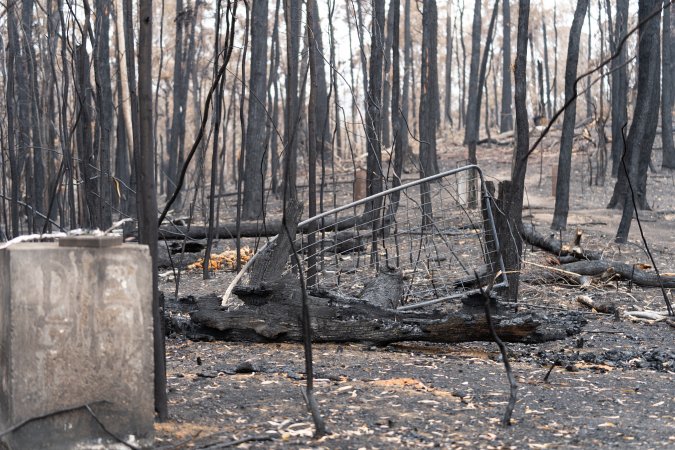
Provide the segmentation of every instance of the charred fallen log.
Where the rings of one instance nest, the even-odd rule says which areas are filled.
[[[572,257],[581,260],[599,260],[603,257],[601,253],[587,250],[582,248],[578,245],[571,246],[561,245],[560,240],[555,235],[545,236],[540,233],[531,224],[523,223],[522,235],[525,241],[530,244],[549,252],[559,257]]]
[[[675,288],[675,274],[661,274],[660,281],[656,273],[643,270],[638,265],[634,265],[617,262],[604,261],[578,261],[560,266],[561,269],[581,275],[596,276],[603,276],[603,278],[609,278],[615,274],[626,280],[630,280],[637,285],[651,287],[661,287],[661,282],[664,288]]]
[[[314,342],[368,342],[380,344],[412,340],[450,343],[493,339],[484,312],[446,311],[440,307],[432,310],[399,311],[377,305],[363,299],[345,297],[308,295]],[[295,278],[287,277],[275,282],[249,286],[237,287],[234,292],[244,304],[223,309],[219,297],[205,297],[197,300],[197,310],[191,313],[191,319],[202,331],[211,329],[213,335],[221,339],[264,341],[299,341],[303,338],[300,321],[301,297]],[[504,341],[534,343],[560,339],[578,332],[585,322],[581,315],[571,312],[544,315],[530,312],[512,313],[504,311],[496,311],[492,319],[497,332]]]

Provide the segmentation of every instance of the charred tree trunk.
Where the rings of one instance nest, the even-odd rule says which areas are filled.
[[[437,9],[435,0],[425,0],[423,15],[423,35],[422,48],[420,106],[419,115],[419,125],[420,147],[419,151],[421,174],[421,178],[428,177],[439,172],[436,150],[436,123],[438,99],[437,43]]]
[[[658,121],[660,94],[660,22],[657,16],[645,24],[639,31],[637,96],[631,126],[626,141],[626,148],[621,160],[621,166],[609,207],[623,206],[623,213],[616,237],[617,242],[626,242],[632,221],[634,205],[641,209],[649,209],[646,194],[646,178]],[[660,0],[640,0],[637,20],[643,20],[661,6]]]
[[[252,19],[251,34],[251,63],[250,67],[248,112],[244,169],[243,181],[244,187],[243,193],[242,218],[246,220],[255,219],[261,219],[264,211],[264,200],[263,195],[264,189],[266,168],[264,164],[265,144],[265,131],[266,115],[264,103],[266,97],[267,43],[268,0],[253,0],[251,14]]]
[[[109,45],[110,23],[110,3],[103,0],[96,0],[96,8],[95,27],[96,31],[95,54],[96,103],[98,144],[100,167],[99,181],[100,203],[100,222],[98,226],[102,229],[108,229],[112,222],[112,201],[111,156],[110,152],[111,148],[113,121],[113,97],[111,83]]]
[[[445,117],[451,127],[453,126],[452,113],[452,64],[453,42],[451,16],[452,2],[450,1],[447,6],[446,29],[446,47],[445,70],[445,102],[444,106],[445,110]]]
[[[381,162],[381,127],[382,123],[380,113],[382,106],[382,81],[385,15],[384,10],[384,0],[373,1],[374,15],[371,26],[372,45],[369,73],[366,119],[367,155],[367,195],[372,195],[381,192],[383,187],[383,176]],[[371,211],[377,209],[378,205],[370,205]]]
[[[569,189],[571,170],[571,162],[576,114],[576,100],[572,100],[576,95],[576,84],[577,68],[579,53],[579,39],[585,16],[590,0],[578,0],[569,36],[565,76],[565,103],[571,102],[565,110],[564,114],[558,166],[555,207],[553,220],[551,228],[557,230],[562,230],[566,228],[569,208]]]
[[[503,18],[502,36],[503,42],[502,47],[502,94],[501,107],[500,132],[504,133],[513,129],[512,104],[511,69],[511,44],[510,35],[511,31],[510,12],[510,0],[503,0],[502,16]]]
[[[618,56],[612,60],[611,66],[610,70],[612,74],[611,81],[611,89],[612,143],[611,149],[612,161],[612,176],[618,176],[620,169],[620,161],[624,150],[622,129],[627,122],[627,110],[628,78],[626,64],[626,57],[627,51],[625,46],[623,46]],[[616,53],[618,43],[625,35],[627,31],[628,17],[628,0],[617,0],[617,5],[612,53]]]
[[[672,114],[674,99],[675,75],[673,72],[675,69],[675,61],[674,63],[675,51],[672,46],[675,46],[675,14],[671,11],[671,7],[666,7],[663,12],[663,42],[662,47],[663,51],[662,60],[663,64],[662,71],[662,106],[661,110],[662,130],[662,142],[663,152],[662,167],[671,169],[675,169],[675,145],[673,141],[673,133]]]
[[[284,116],[284,145],[285,149],[284,168],[284,198],[288,200],[297,198],[296,185],[297,159],[298,142],[297,133],[299,126],[300,106],[298,94],[299,41],[300,37],[301,2],[297,0],[286,0],[284,4],[284,11],[287,34],[286,47],[287,64],[285,109]]]
[[[474,5],[471,40],[472,45],[471,47],[470,68],[468,92],[468,103],[466,117],[466,126],[465,131],[464,144],[469,146],[468,158],[470,164],[477,164],[477,159],[475,152],[475,147],[472,148],[469,144],[472,139],[477,140],[479,123],[473,119],[479,117],[480,105],[478,100],[479,90],[479,75],[481,32],[481,0],[475,0]]]

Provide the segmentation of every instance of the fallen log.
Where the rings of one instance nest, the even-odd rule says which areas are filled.
[[[571,256],[583,260],[600,260],[602,257],[602,253],[583,249],[576,245],[571,247],[566,245],[561,245],[560,241],[555,235],[545,236],[535,230],[534,225],[524,222],[522,230],[522,236],[526,242],[560,257]]]
[[[182,239],[186,238],[194,240],[206,239],[208,235],[208,227],[200,226],[190,226],[166,225],[159,228],[159,238],[166,240]],[[282,231],[282,225],[280,220],[268,220],[264,222],[258,221],[242,221],[240,225],[240,237],[258,237],[275,236]],[[338,231],[347,230],[356,226],[362,218],[359,216],[349,218],[336,220],[332,218],[324,218],[319,224],[319,228],[327,228],[331,231]],[[214,237],[218,239],[233,239],[237,237],[236,228],[236,223],[223,224],[214,229]],[[310,229],[309,225],[297,228],[299,232],[308,233]]]
[[[333,296],[329,298],[309,294],[308,298],[314,342],[367,342],[379,344],[413,340],[446,343],[487,340],[494,340],[483,312],[449,311],[440,308],[423,310],[401,311],[382,307],[361,299]],[[237,287],[234,292],[243,301],[240,305],[223,308],[219,297],[205,297],[197,300],[197,310],[191,313],[192,322],[203,332],[225,340],[248,340],[260,342],[301,341],[302,331],[300,319],[301,298],[296,279],[285,278],[274,282],[251,286]],[[530,312],[513,313],[497,310],[492,319],[497,333],[504,341],[536,343],[560,339],[579,332],[585,321],[580,314],[572,312],[539,314]]]
[[[656,273],[648,272],[634,265],[617,262],[600,260],[601,261],[579,261],[562,265],[560,268],[568,272],[572,272],[581,275],[596,276],[601,275],[610,276],[616,274],[627,280],[630,280],[637,285],[651,287],[675,288],[675,274],[661,274],[660,281]]]

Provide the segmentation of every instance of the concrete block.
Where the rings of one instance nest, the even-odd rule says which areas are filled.
[[[153,390],[152,305],[151,259],[146,246],[127,244],[100,248],[63,246],[53,243],[26,243],[13,245],[0,251],[0,433],[26,421],[22,426],[0,438],[0,449],[52,449],[107,448],[115,441],[86,409],[86,404],[110,432],[141,447],[152,445],[154,416]]]

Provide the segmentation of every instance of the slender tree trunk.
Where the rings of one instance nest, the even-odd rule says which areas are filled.
[[[675,47],[675,16],[669,7],[665,7],[663,14],[663,30],[662,59],[663,63],[662,72],[662,83],[663,87],[661,116],[662,124],[662,143],[663,151],[662,168],[675,169],[675,146],[673,140],[673,133],[672,114],[674,99],[675,74],[673,72],[675,69],[673,45]]]
[[[627,110],[628,78],[626,64],[626,47],[623,46],[618,56],[612,60],[610,69],[611,73],[611,102],[612,144],[611,148],[612,162],[612,175],[617,176],[620,170],[620,162],[623,151],[622,127],[627,123]],[[617,0],[616,14],[612,53],[616,53],[616,46],[620,40],[624,37],[627,31],[628,15],[628,0]]]
[[[547,117],[549,120],[552,116],[551,91],[549,64],[548,39],[547,33],[545,21],[542,17],[542,30],[544,50],[544,65],[546,85],[545,91],[546,95],[546,111]]]
[[[367,195],[372,195],[382,191],[383,181],[381,150],[382,143],[381,138],[381,117],[380,112],[382,108],[383,53],[384,45],[384,25],[385,21],[384,6],[384,0],[373,0],[374,11],[371,26],[372,46],[370,58],[366,118],[366,134],[368,147],[367,160]]]
[[[637,88],[638,90],[631,124],[626,141],[626,147],[621,159],[621,165],[609,207],[622,206],[623,212],[616,236],[616,242],[626,242],[632,221],[634,206],[641,209],[649,209],[646,188],[647,175],[658,121],[660,98],[660,23],[658,16],[647,22],[639,31]],[[662,5],[660,0],[640,0],[638,8],[638,20],[642,21]]]
[[[299,61],[298,57],[299,53],[301,2],[297,0],[284,0],[284,11],[287,33],[286,48],[287,63],[286,84],[286,94],[284,132],[284,145],[285,149],[284,168],[284,198],[288,201],[297,198],[296,186],[297,156],[298,145],[297,134],[299,123],[298,72]]]
[[[390,77],[391,61],[393,25],[393,12],[391,2],[387,15],[385,39],[384,44],[384,56],[383,85],[382,87],[383,91],[381,116],[382,124],[382,145],[386,148],[391,147],[391,139],[390,120],[389,107],[391,103],[391,90]]]
[[[474,5],[471,40],[472,44],[471,50],[470,69],[468,93],[468,104],[466,118],[466,126],[464,140],[464,144],[468,145],[473,138],[477,137],[479,124],[474,119],[479,116],[480,111],[478,78],[479,74],[481,34],[481,0],[475,0]],[[477,164],[477,159],[475,152],[475,146],[473,153],[470,145],[469,150],[468,159],[470,164]]]
[[[586,77],[585,82],[585,92],[586,114],[586,118],[589,119],[593,117],[593,101],[591,80],[590,77]],[[587,18],[588,16],[587,55],[587,67],[591,68],[592,54],[592,18],[590,12],[591,5],[589,1]]]
[[[390,8],[393,10],[392,27],[392,64],[393,68],[392,79],[392,101],[391,105],[392,117],[393,147],[393,165],[394,175],[392,183],[394,187],[400,186],[405,154],[404,141],[403,137],[408,135],[405,128],[404,117],[400,109],[400,104],[401,100],[400,95],[401,90],[400,71],[400,0],[391,0],[391,4]],[[398,192],[391,201],[393,205],[398,205]]]
[[[525,179],[527,167],[527,155],[529,144],[529,123],[526,106],[527,84],[526,74],[529,13],[530,5],[529,0],[519,0],[519,5],[517,35],[517,47],[514,71],[515,94],[514,99],[516,130],[516,144],[512,161],[511,183],[502,184],[503,189],[499,197],[504,199],[504,208],[506,220],[502,219],[501,234],[504,248],[503,255],[509,283],[508,298],[512,301],[517,301],[518,295],[522,248],[522,240],[519,232],[522,228],[522,211]]]
[[[510,0],[503,0],[502,17],[503,17],[502,28],[502,36],[503,41],[502,50],[502,98],[501,105],[500,132],[504,133],[513,129],[512,104],[511,69],[511,42],[510,35],[511,31],[510,16]]]
[[[403,82],[401,100],[402,119],[406,125],[406,129],[399,134],[401,141],[401,151],[404,167],[411,154],[407,129],[410,123],[409,109],[410,107],[410,88],[412,73],[412,44],[410,19],[411,7],[411,0],[405,0],[404,5],[404,14],[403,61],[404,65]]]
[[[569,206],[569,191],[571,171],[571,162],[576,114],[576,99],[568,105],[564,114],[558,165],[555,208],[551,228],[555,230],[562,230],[566,229]],[[575,80],[577,75],[577,69],[579,53],[579,39],[585,16],[590,0],[578,0],[569,36],[565,76],[565,99],[566,105],[576,94]]]
[[[553,16],[554,42],[554,58],[553,81],[553,111],[557,111],[558,89],[558,38],[557,15],[557,3],[554,3]]]
[[[419,122],[420,149],[419,153],[421,173],[422,178],[437,174],[439,170],[436,149],[436,113],[438,94],[437,49],[437,9],[435,0],[424,0],[423,27],[421,74],[421,80]]]
[[[453,41],[451,15],[452,1],[449,1],[447,5],[446,28],[446,47],[445,70],[445,117],[451,127],[453,126],[452,113],[452,68]]]

